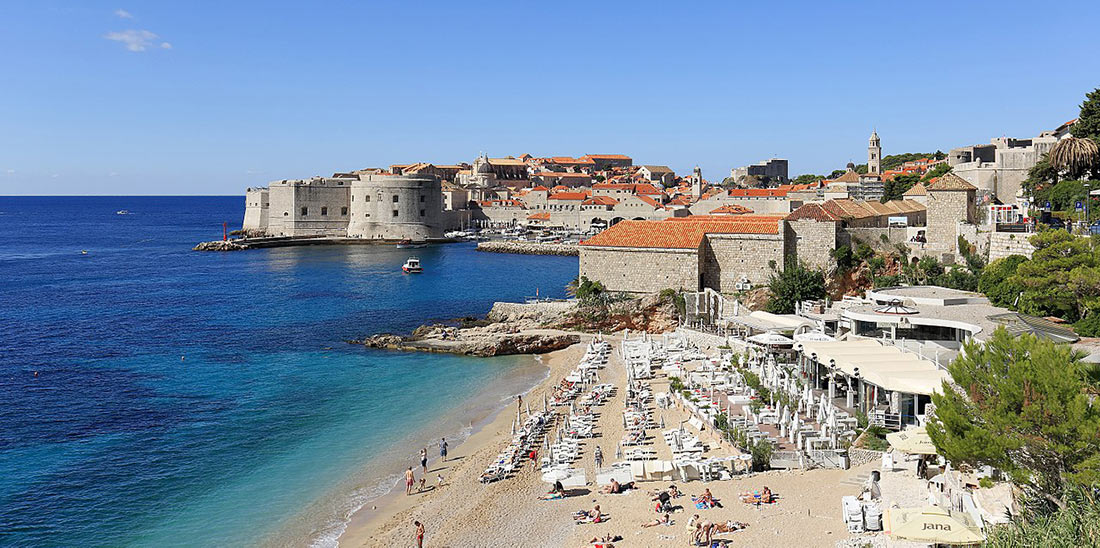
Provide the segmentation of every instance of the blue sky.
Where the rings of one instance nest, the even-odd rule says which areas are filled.
[[[776,155],[790,159],[792,174],[829,171],[865,159],[867,136],[877,126],[886,154],[952,148],[1004,135],[1028,137],[1075,117],[1084,94],[1100,85],[1100,34],[1081,27],[1100,18],[1100,2],[997,3],[977,2],[611,2],[495,3],[447,2],[69,2],[0,0],[0,194],[243,194],[244,188],[272,180],[416,161],[447,163],[472,160],[477,155],[626,153],[638,163],[667,164],[680,173],[700,164],[707,179],[720,179],[730,168]]]

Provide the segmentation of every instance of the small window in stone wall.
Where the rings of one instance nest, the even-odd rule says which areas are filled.
[[[398,195],[394,195],[392,198],[393,203],[398,203],[399,201],[399,197]]]
[[[419,197],[419,201],[422,203],[425,202],[425,197],[424,195],[420,195]]]
[[[419,212],[420,216],[423,217],[425,216],[425,211],[424,209],[420,209]]]
[[[392,212],[392,216],[394,217],[398,217],[399,213],[399,211],[397,210],[393,210]]]
[[[326,207],[321,207],[321,213],[319,213],[323,216],[327,216],[328,208]]]
[[[301,210],[301,215],[303,216],[307,216],[308,214],[308,208],[306,207],[302,207]]]
[[[346,216],[348,213],[348,208],[346,207],[342,207],[341,210],[341,214],[342,216]]]
[[[369,194],[364,196],[364,201],[367,202],[371,202]]]

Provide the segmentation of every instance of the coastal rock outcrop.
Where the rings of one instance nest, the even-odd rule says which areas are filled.
[[[408,337],[391,334],[381,334],[350,342],[373,348],[410,351],[440,352],[478,356],[493,356],[523,354],[539,354],[566,348],[581,341],[577,334],[543,330],[517,331],[502,324],[492,324],[488,326],[462,329],[437,324],[418,328]]]
[[[234,251],[247,249],[247,246],[242,245],[232,241],[223,241],[219,240],[200,243],[193,248],[194,251]]]

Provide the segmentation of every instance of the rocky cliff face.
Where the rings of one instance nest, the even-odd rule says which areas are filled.
[[[612,332],[627,329],[652,333],[662,333],[675,330],[678,324],[679,315],[674,299],[667,296],[650,295],[643,297],[607,302],[593,302],[579,305],[566,315],[557,325],[564,329],[573,329],[591,332]]]

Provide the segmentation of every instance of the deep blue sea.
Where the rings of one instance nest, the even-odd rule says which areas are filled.
[[[423,445],[445,434],[452,439],[468,434],[471,424],[544,376],[546,370],[530,357],[484,359],[374,351],[343,343],[345,339],[383,331],[407,332],[425,321],[486,313],[494,300],[518,300],[530,295],[560,296],[577,271],[576,258],[475,253],[473,244],[451,244],[416,250],[427,273],[407,276],[398,269],[411,252],[380,246],[330,246],[205,253],[189,250],[196,242],[221,238],[221,222],[240,227],[244,197],[0,197],[0,546],[226,546],[331,544],[351,510],[385,491]]]

